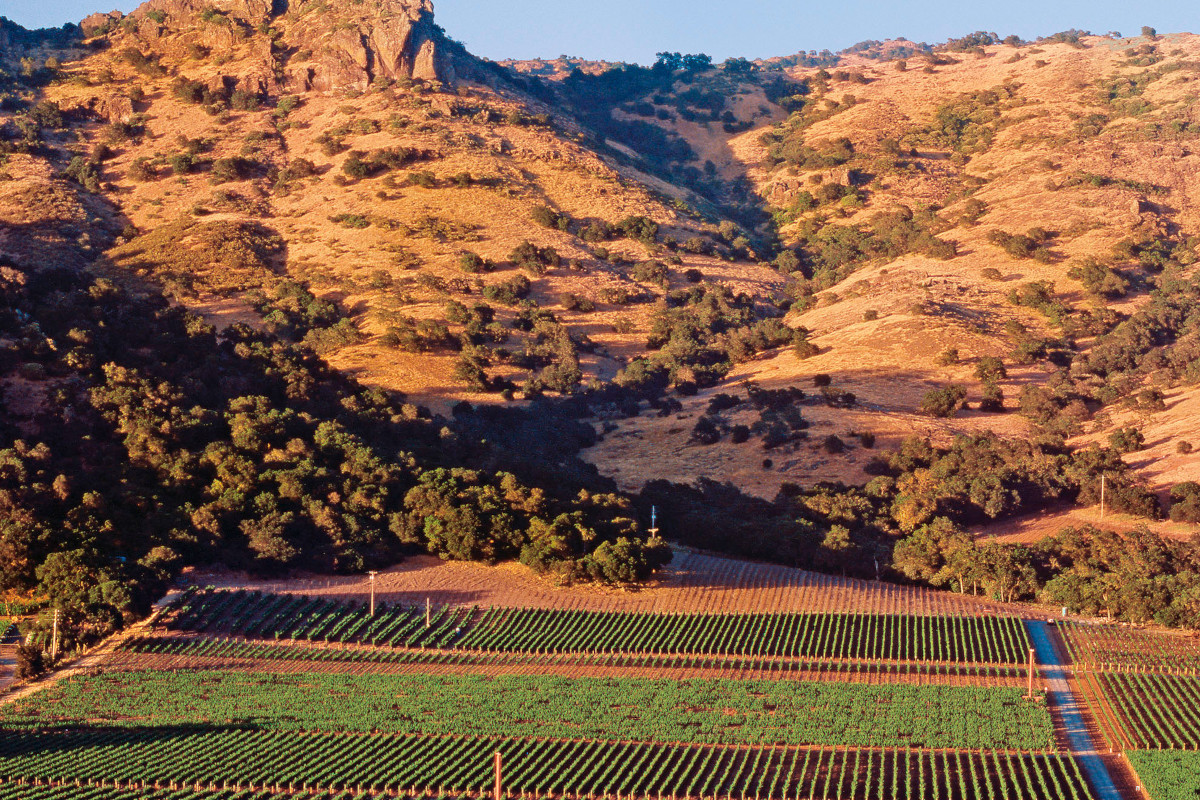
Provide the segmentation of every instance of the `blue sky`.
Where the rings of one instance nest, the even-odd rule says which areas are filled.
[[[464,42],[473,52],[493,59],[555,57],[561,54],[597,59],[652,62],[657,51],[704,52],[719,60],[732,56],[761,57],[790,54],[803,50],[840,49],[862,40],[899,37],[934,42],[980,29],[1030,38],[1074,27],[1104,34],[1113,29],[1132,36],[1147,24],[1164,33],[1197,30],[1195,4],[1181,0],[1020,0],[986,4],[960,0],[766,0],[737,3],[709,0],[437,0],[437,19],[450,36]],[[129,0],[0,0],[0,14],[28,27],[57,26],[97,10],[131,10],[139,3]]]

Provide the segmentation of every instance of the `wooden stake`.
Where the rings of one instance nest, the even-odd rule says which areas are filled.
[[[498,749],[494,755],[494,796],[493,800],[502,800],[502,781],[501,777],[502,767],[502,757],[501,753]]]
[[[1029,650],[1028,685],[1027,699],[1032,699],[1033,697],[1034,676],[1035,666],[1035,649],[1031,647]]]

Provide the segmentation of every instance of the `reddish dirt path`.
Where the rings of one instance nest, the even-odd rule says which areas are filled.
[[[435,604],[557,608],[608,611],[745,613],[750,612],[858,612],[976,616],[1000,613],[1028,615],[1031,608],[927,589],[825,575],[781,566],[750,562],[678,550],[674,560],[656,581],[644,587],[627,590],[590,586],[557,587],[522,565],[511,562],[493,566],[467,562],[445,562],[430,556],[416,556],[378,575],[375,596],[382,601],[419,605],[428,598]],[[262,580],[231,572],[194,572],[188,576],[193,584],[366,600],[370,587],[365,577],[300,575],[288,580]]]

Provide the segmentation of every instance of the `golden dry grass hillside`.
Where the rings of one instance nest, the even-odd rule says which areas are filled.
[[[1186,34],[1118,40],[1089,36],[1013,44],[961,43],[914,55],[906,42],[847,54],[826,68],[789,66],[795,59],[713,66],[684,60],[656,71],[568,61],[512,62],[513,71],[475,61],[426,33],[428,4],[397,5],[413,37],[432,37],[412,55],[372,33],[361,60],[342,34],[369,23],[373,12],[337,7],[327,20],[301,2],[278,14],[245,2],[206,3],[154,0],[129,17],[84,27],[92,37],[63,55],[38,97],[71,120],[43,125],[66,170],[99,198],[94,211],[53,203],[32,163],[11,156],[2,200],[12,222],[44,206],[43,219],[103,220],[104,236],[77,231],[70,246],[101,249],[113,277],[159,280],[175,299],[220,326],[242,323],[300,338],[341,371],[447,413],[456,402],[517,402],[615,380],[622,386],[667,385],[666,397],[592,409],[599,441],[585,456],[626,490],[653,479],[726,481],[768,499],[790,484],[870,481],[874,454],[918,433],[944,445],[963,432],[1039,437],[1032,386],[1050,393],[1040,414],[1071,421],[1054,432],[1081,446],[1133,425],[1146,443],[1125,456],[1157,492],[1200,475],[1195,458],[1177,445],[1187,433],[1193,391],[1159,369],[1125,373],[1108,402],[1059,390],[1096,342],[1149,304],[1164,275],[1188,275],[1195,253],[1200,38]],[[961,385],[945,413],[930,413],[929,394]],[[789,416],[758,395],[792,389]],[[1158,387],[1167,403],[1135,398]]]
[[[788,75],[809,87],[805,105],[764,142],[762,127],[727,137],[723,172],[743,171],[775,213],[783,243],[799,246],[804,276],[787,323],[808,329],[820,352],[801,361],[785,350],[737,368],[725,382],[683,403],[694,420],[718,393],[736,393],[744,381],[775,389],[795,385],[814,393],[813,378],[857,396],[855,409],[813,407],[809,440],[764,469],[762,456],[726,442],[703,448],[691,440],[692,424],[654,419],[630,420],[591,455],[630,488],[664,470],[677,481],[694,475],[733,480],[771,498],[783,482],[869,481],[856,433],[871,432],[879,447],[916,433],[944,443],[957,433],[990,430],[1013,436],[1031,435],[1027,420],[1014,413],[1022,387],[1048,383],[1060,366],[1027,353],[1030,340],[1072,343],[1065,357],[1087,351],[1096,332],[1143,307],[1153,286],[1140,281],[1159,267],[1134,253],[1131,244],[1186,250],[1197,228],[1196,80],[1200,75],[1200,38],[1182,34],[1153,40],[1086,37],[1077,42],[996,45],[894,63],[847,57],[837,68],[789,68]],[[1162,412],[1132,409],[1101,415],[1072,431],[1075,443],[1104,442],[1115,427],[1137,424],[1148,448],[1125,458],[1159,490],[1200,476],[1198,459],[1175,448],[1186,434],[1188,389],[1176,389]],[[895,229],[897,215],[914,222],[900,237],[928,234],[953,245],[949,253],[892,238],[881,257],[830,231]],[[919,411],[926,392],[952,382],[965,386],[972,409],[941,420]],[[976,374],[980,356],[1005,361],[1003,414],[978,410],[984,383]],[[1061,326],[1053,315],[1014,302],[1014,290],[1035,282],[1085,324]],[[1106,297],[1070,273],[1088,263],[1126,271],[1129,290]],[[822,437],[835,433],[848,445],[843,455],[824,452]],[[752,411],[726,415],[730,424],[753,423]],[[1003,247],[1002,235],[1036,238]],[[1181,257],[1186,271],[1194,255]],[[692,139],[686,123],[677,130]]]

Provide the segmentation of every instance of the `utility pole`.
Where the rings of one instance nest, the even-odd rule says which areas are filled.
[[[502,757],[501,752],[497,750],[494,755],[494,796],[493,800],[501,800],[502,796],[502,781],[501,777],[502,765]]]
[[[369,571],[368,573],[370,588],[370,616],[374,618],[375,612],[375,583],[377,574],[377,571]]]
[[[1100,509],[1100,520],[1104,519],[1105,510],[1106,488],[1106,473],[1102,473],[1101,480]]]
[[[652,537],[657,537],[659,530],[656,523],[657,515],[656,506],[652,506],[651,525],[648,531]]]
[[[1031,700],[1033,697],[1034,677],[1035,665],[1035,649],[1031,647],[1029,651],[1028,682],[1028,688],[1026,698]]]
[[[51,659],[56,661],[58,648],[60,609],[56,607],[53,612],[52,625]]]

